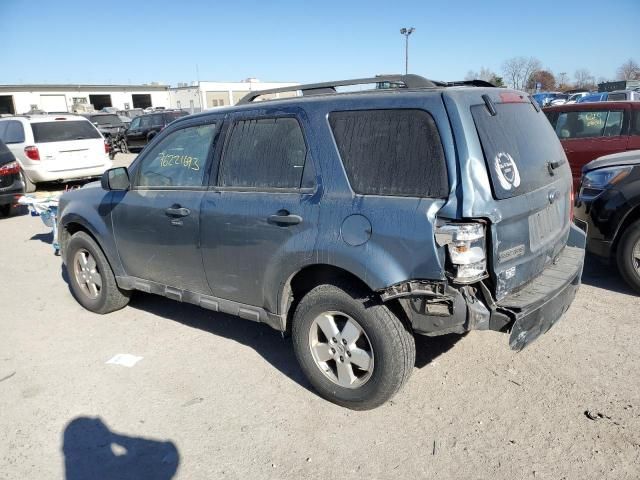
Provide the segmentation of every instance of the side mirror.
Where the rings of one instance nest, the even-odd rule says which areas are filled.
[[[127,168],[123,167],[116,167],[108,170],[104,172],[101,178],[101,185],[104,190],[111,191],[125,191],[129,189],[130,185],[130,181]]]

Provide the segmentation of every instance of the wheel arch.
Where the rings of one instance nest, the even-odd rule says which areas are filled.
[[[113,272],[117,276],[123,274],[121,266],[119,262],[119,258],[114,259],[111,254],[110,250],[106,246],[100,239],[100,234],[92,227],[91,223],[82,217],[74,215],[64,219],[60,223],[60,227],[58,233],[58,237],[61,249],[62,260],[66,265],[66,248],[69,241],[74,234],[81,231],[85,233],[91,237],[102,251]]]
[[[343,268],[329,264],[310,264],[299,269],[289,276],[287,280],[283,283],[280,289],[278,306],[284,322],[284,330],[289,331],[291,327],[291,319],[297,305],[301,298],[307,293],[317,286],[323,284],[334,284],[342,282],[352,282],[364,290],[376,295],[374,288],[357,275]]]
[[[613,241],[612,246],[612,250],[615,254],[617,251],[620,241],[628,227],[638,221],[640,221],[640,204],[632,208],[624,217],[622,221],[616,230]]]

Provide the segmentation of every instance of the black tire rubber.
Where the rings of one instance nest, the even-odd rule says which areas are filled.
[[[20,170],[20,174],[23,184],[24,182],[25,188],[25,193],[32,193],[36,191],[36,186],[26,175],[22,170]]]
[[[632,253],[635,245],[640,241],[640,220],[628,226],[622,234],[617,250],[617,263],[619,271],[624,279],[636,292],[640,293],[640,275],[633,265],[633,257]]]
[[[112,312],[123,308],[129,303],[131,292],[119,289],[116,282],[113,272],[107,259],[101,249],[92,237],[84,232],[81,231],[74,234],[69,241],[65,250],[65,263],[67,267],[68,276],[73,296],[84,308],[95,313],[104,314]],[[77,251],[82,248],[90,252],[95,260],[102,279],[102,286],[100,293],[96,299],[92,299],[84,294],[77,281],[73,269],[73,259]]]
[[[305,295],[297,306],[292,322],[292,339],[296,356],[303,371],[320,396],[339,405],[355,410],[366,410],[378,407],[393,397],[407,381],[411,374],[415,364],[415,344],[413,335],[409,328],[384,305],[376,299],[368,292],[346,283],[339,283],[335,285],[326,284],[318,286]],[[332,310],[346,313],[359,323],[368,337],[374,352],[374,368],[371,378],[360,387],[352,389],[339,386],[325,376],[316,364],[311,353],[309,343],[309,330],[314,319],[323,312]]]
[[[3,204],[5,205],[0,205],[0,217],[8,217],[11,215],[12,211],[12,205],[10,204]]]

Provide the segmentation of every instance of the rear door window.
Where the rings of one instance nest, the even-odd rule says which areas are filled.
[[[280,117],[243,120],[237,121],[233,125],[224,151],[219,180],[220,186],[231,187],[278,189],[297,189],[307,186],[303,182],[303,176],[307,155],[307,149],[302,130],[297,120],[291,117]]]
[[[604,130],[604,136],[608,137],[611,136],[617,136],[621,135],[623,122],[623,111],[610,111],[608,114]]]
[[[525,103],[502,103],[494,104],[496,115],[492,116],[484,104],[473,106],[471,111],[478,132],[493,185],[496,198],[505,199],[524,194],[540,188],[549,182],[548,162],[567,161],[562,147],[554,134],[553,129],[542,112],[537,112],[530,102]]]
[[[35,143],[42,143],[66,141],[93,139],[101,138],[100,134],[92,124],[88,121],[66,121],[42,122],[32,123],[31,126],[33,131]]]
[[[358,194],[367,195],[402,196],[440,198],[446,197],[448,192],[448,177],[443,147],[437,127],[432,116],[427,111],[411,109],[386,109],[331,112],[329,119],[338,150],[353,191]]]
[[[631,134],[632,135],[636,136],[640,136],[640,110],[638,110],[632,111]]]

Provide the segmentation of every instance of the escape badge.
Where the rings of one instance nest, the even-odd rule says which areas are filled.
[[[521,182],[519,172],[516,163],[509,153],[499,152],[495,158],[495,170],[497,174],[500,185],[505,190],[510,190],[519,186]]]

